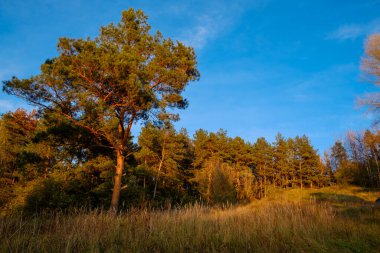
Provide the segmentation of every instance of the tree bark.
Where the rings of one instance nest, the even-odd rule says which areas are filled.
[[[302,168],[301,161],[299,162],[300,176],[300,182],[301,192],[303,188],[302,173]]]
[[[285,178],[285,189],[287,189],[289,182],[288,175],[286,175]]]
[[[380,172],[379,165],[378,161],[377,154],[376,150],[373,149],[373,155],[375,160],[377,171],[378,176],[377,179],[377,187],[379,187],[380,185]]]
[[[122,153],[123,148],[120,148],[116,150],[117,156],[117,163],[115,171],[114,182],[112,197],[111,203],[110,212],[115,213],[117,214],[120,197],[122,179],[122,175],[124,168],[124,157]]]
[[[267,179],[265,174],[264,179],[264,196],[266,199],[267,187]]]
[[[292,188],[294,188],[295,182],[295,172],[293,169],[292,176]]]
[[[165,153],[166,139],[166,134],[165,132],[164,140],[162,146],[161,158],[160,161],[157,173],[155,184],[153,195],[153,199],[155,199],[156,196],[158,183],[160,176],[161,171],[165,157]]]
[[[208,166],[209,166],[208,184],[207,189],[207,204],[210,204],[211,198],[211,194],[212,178],[212,169],[214,169],[210,166],[213,166],[209,164]]]
[[[154,190],[153,195],[153,199],[155,199],[157,191],[158,182],[160,177],[160,174],[163,162],[163,158],[162,158],[159,165],[156,178]]]
[[[123,153],[127,142],[130,136],[131,128],[136,115],[135,111],[129,120],[127,127],[125,129],[124,123],[125,115],[125,111],[118,112],[119,123],[118,127],[119,139],[118,143],[115,147],[117,161],[115,170],[114,183],[111,204],[109,212],[115,214],[117,213],[120,199],[120,195],[122,188],[121,186],[122,182],[122,177],[125,164],[125,158]]]

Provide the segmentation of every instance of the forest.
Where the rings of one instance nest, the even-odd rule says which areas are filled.
[[[279,133],[274,143],[270,143],[264,138],[258,138],[255,143],[249,143],[238,137],[232,138],[223,130],[214,133],[199,129],[191,139],[184,128],[177,132],[170,123],[159,127],[148,123],[141,131],[136,143],[128,141],[128,152],[121,190],[121,201],[123,208],[151,205],[153,206],[186,204],[190,202],[199,201],[209,204],[246,202],[265,197],[278,189],[295,188],[319,188],[337,184],[352,184],[368,187],[379,187],[380,180],[378,159],[380,134],[368,130],[363,134],[348,133],[344,145],[338,140],[324,158],[320,157],[306,136],[297,136],[293,138],[285,138]],[[36,111],[28,112],[22,109],[2,115],[0,127],[2,136],[1,150],[2,174],[2,190],[1,201],[3,209],[22,208],[30,212],[78,207],[94,208],[105,207],[110,203],[115,157],[111,150],[96,143],[95,138],[78,127],[72,126],[69,122],[59,121],[46,115],[39,118]]]
[[[219,208],[229,210],[254,203],[263,203],[266,209],[256,209],[257,217],[265,219],[265,210],[275,213],[276,207],[271,205],[279,195],[298,192],[300,198],[310,193],[317,199],[334,193],[315,193],[324,189],[367,189],[373,202],[380,184],[380,133],[375,127],[361,132],[348,131],[344,139],[331,140],[331,148],[325,151],[317,150],[306,135],[287,137],[278,132],[273,143],[262,137],[252,140],[229,136],[226,130],[212,132],[199,128],[192,137],[185,129],[176,129],[173,124],[180,119],[175,109],[186,109],[188,102],[183,95],[186,86],[200,78],[194,48],[164,37],[160,32],[152,33],[145,14],[139,10],[130,9],[123,12],[119,23],[101,27],[99,37],[83,39],[60,38],[58,45],[58,56],[43,63],[39,74],[25,79],[14,78],[3,81],[3,92],[23,99],[33,106],[34,110],[19,109],[2,114],[0,120],[0,213],[2,217],[18,216],[37,217],[44,214],[57,215],[57,222],[63,222],[65,215],[70,215],[81,210],[96,220],[96,212],[103,209],[106,214],[99,224],[119,222],[115,217],[129,214],[127,223],[146,222],[140,215],[133,218],[134,212],[143,213],[149,210],[186,210],[193,205],[191,212],[208,214],[207,208]],[[377,83],[380,77],[380,35],[375,34],[368,41],[362,65],[365,71],[375,77]],[[170,249],[151,241],[151,248],[127,248],[132,252],[177,252],[174,248]],[[205,241],[205,251],[232,252],[235,245],[216,241],[212,247]],[[9,242],[0,245],[0,250],[33,251],[38,244],[24,244],[20,234],[20,248],[12,248]],[[75,242],[69,251],[104,252],[102,246],[96,243],[84,248]],[[262,251],[283,252],[294,252],[295,248],[284,242],[279,249],[266,243]],[[302,221],[307,223],[318,218],[323,208],[316,210],[308,206],[299,213],[300,217],[307,213],[315,218]],[[1,219],[0,235],[17,226],[5,218]],[[305,207],[279,205],[278,208],[293,215]],[[363,102],[376,111],[379,107],[375,97],[371,97]],[[366,241],[359,246],[375,249],[377,241],[372,237],[377,231],[373,230],[370,244]],[[193,245],[178,251],[184,252],[199,251],[204,245]],[[132,136],[132,129],[142,126],[138,136]],[[104,247],[116,252],[112,234],[112,243]],[[157,216],[163,223],[172,221],[161,216]],[[334,217],[331,212],[324,217]]]

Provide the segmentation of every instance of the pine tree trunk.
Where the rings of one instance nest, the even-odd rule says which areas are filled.
[[[210,165],[209,166],[209,172],[208,179],[207,194],[207,204],[210,204],[211,198],[211,194],[212,178],[212,169]]]
[[[111,204],[109,212],[110,213],[115,215],[117,213],[120,199],[120,197],[123,172],[125,164],[125,158],[123,153],[129,136],[130,138],[130,133],[132,125],[135,115],[133,115],[129,121],[127,128],[124,127],[124,112],[120,112],[119,118],[120,122],[118,126],[119,138],[117,145],[115,146],[116,154],[116,159],[117,159],[115,171],[114,182]]]
[[[264,197],[266,197],[267,189],[267,179],[265,175],[264,177]]]
[[[368,159],[369,158],[366,158],[367,162],[364,164],[366,164],[365,166],[368,176],[370,186],[371,184],[372,186],[372,178],[370,170],[370,165],[367,164],[369,164]]]
[[[124,168],[124,157],[122,153],[123,148],[121,147],[116,151],[117,155],[117,163],[115,171],[114,181],[114,185],[113,190],[111,203],[110,212],[115,213],[115,215],[118,210],[118,206],[120,198],[121,187],[122,179],[122,175]]]
[[[241,188],[240,173],[241,172],[238,172],[237,183],[237,188],[236,186],[237,190],[236,188],[237,192],[237,196],[239,197],[237,197],[239,200],[243,198],[242,196],[243,196]]]
[[[146,176],[144,176],[143,181],[143,190],[144,188],[143,195],[143,199],[145,203],[146,195]]]
[[[155,199],[157,191],[158,182],[160,177],[160,174],[163,162],[163,157],[160,162],[156,178],[154,190],[153,195],[153,199]]]
[[[293,169],[292,180],[292,188],[294,188],[295,180],[295,173]]]
[[[375,160],[377,171],[377,175],[378,173],[377,178],[377,187],[379,187],[380,185],[380,172],[379,165],[376,152],[374,150],[373,152],[374,156],[373,154]]]
[[[50,168],[50,147],[49,145],[48,150],[46,157],[47,160],[45,162],[45,171],[44,178],[46,179],[48,177],[48,173]]]
[[[280,188],[283,189],[284,184],[284,180],[283,175],[281,175],[279,176],[280,182]]]
[[[161,158],[158,169],[155,185],[153,195],[153,199],[155,199],[157,191],[158,182],[160,177],[161,171],[163,164],[163,162],[165,158],[165,138],[164,140],[161,153]]]
[[[209,205],[211,198],[211,171],[210,171],[208,176],[208,180],[207,195],[207,201]]]
[[[300,171],[300,185],[302,191],[303,188],[302,173],[302,166],[300,161],[299,165]]]

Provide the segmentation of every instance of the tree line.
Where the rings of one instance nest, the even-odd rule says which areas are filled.
[[[333,183],[333,172],[324,163],[306,136],[297,136],[293,138],[285,138],[279,133],[272,144],[264,138],[259,138],[253,143],[246,142],[241,137],[230,138],[225,131],[211,132],[199,129],[191,139],[185,129],[177,131],[169,121],[159,126],[149,123],[142,128],[136,144],[130,139],[127,144],[129,153],[125,156],[125,165],[121,190],[121,203],[127,206],[177,204],[200,201],[210,204],[244,202],[265,197],[277,190],[293,187],[322,187]],[[10,206],[22,203],[30,210],[56,208],[87,205],[92,208],[109,204],[111,200],[111,191],[114,181],[115,153],[105,145],[99,145],[95,140],[93,134],[67,121],[59,121],[48,114],[40,116],[36,111],[30,112],[21,109],[2,115],[0,122],[1,134],[0,154],[1,160],[2,206]]]
[[[362,133],[348,132],[346,138],[340,141],[336,141],[330,151],[325,153],[326,165],[334,171],[337,182],[343,184],[353,184],[368,187],[375,187],[380,188],[380,169],[379,165],[380,151],[380,131],[373,131],[367,130]]]

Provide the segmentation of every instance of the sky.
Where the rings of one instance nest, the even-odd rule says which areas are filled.
[[[286,137],[306,134],[320,153],[329,148],[335,140],[343,137],[348,130],[361,131],[372,126],[373,117],[365,108],[358,106],[357,99],[379,89],[366,80],[360,69],[360,62],[364,54],[365,42],[369,35],[380,31],[380,0],[348,0],[322,1],[304,0],[292,1],[272,0],[230,1],[216,0],[200,1],[132,1],[68,0],[64,1],[44,0],[0,0],[0,81],[8,80],[13,76],[24,78],[38,74],[40,66],[46,59],[57,56],[56,46],[59,37],[84,38],[97,36],[100,27],[120,20],[122,11],[129,8],[142,9],[147,16],[153,32],[159,30],[165,36],[182,42],[195,48],[201,79],[189,84],[184,94],[190,103],[188,109],[179,111],[181,120],[175,124],[178,129],[184,126],[191,136],[199,128],[214,132],[222,128],[232,137],[239,136],[252,143],[260,136],[272,142],[279,131]],[[31,109],[24,101],[0,92],[0,114],[20,107]],[[140,124],[134,125],[134,135],[138,134]]]

